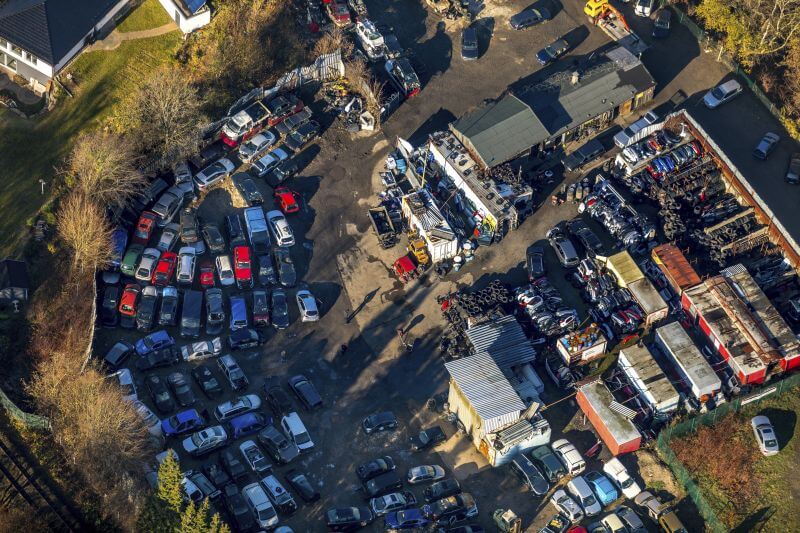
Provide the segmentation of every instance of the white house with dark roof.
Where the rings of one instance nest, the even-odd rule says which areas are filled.
[[[34,91],[40,93],[47,91],[53,77],[106,27],[115,24],[127,11],[130,0],[8,0],[0,3],[0,67],[12,76],[17,75],[25,79]]]

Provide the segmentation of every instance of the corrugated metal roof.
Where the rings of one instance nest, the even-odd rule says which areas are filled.
[[[605,258],[605,266],[616,276],[618,283],[621,287],[626,287],[631,283],[640,279],[644,279],[644,275],[632,257],[626,250],[617,254]]]
[[[679,248],[671,244],[663,244],[654,248],[651,252],[651,256],[655,263],[669,279],[673,286],[677,289],[683,290],[701,283],[701,279]]]
[[[458,388],[462,392],[481,419],[488,420],[498,417],[523,411],[526,407],[498,366],[487,354],[478,354],[464,358],[446,362],[445,366]]]
[[[510,372],[512,367],[535,361],[536,353],[517,320],[512,315],[506,315],[496,320],[471,327],[465,332],[476,354],[486,354],[492,357],[503,372]]]
[[[641,437],[640,433],[631,420],[622,414],[612,409],[610,404],[615,403],[615,399],[604,383],[600,380],[596,380],[582,385],[578,388],[578,392],[583,394],[587,401],[592,407],[608,431],[617,443],[625,443],[633,441]]]
[[[635,387],[644,397],[649,404],[657,411],[668,412],[678,408],[679,396],[676,390],[647,348],[642,346],[634,345],[620,350],[618,365],[629,378]]]
[[[647,316],[666,311],[669,308],[667,304],[653,285],[648,279],[644,278],[643,279],[634,281],[628,284],[628,289],[636,301],[641,307]]]

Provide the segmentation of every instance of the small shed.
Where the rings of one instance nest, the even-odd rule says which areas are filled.
[[[624,251],[605,258],[598,257],[599,262],[604,262],[606,268],[616,277],[618,285],[623,288],[628,288],[628,284],[646,278],[628,251]]]
[[[7,258],[0,261],[0,301],[8,303],[15,301],[19,301],[24,302],[28,300],[30,287],[30,280],[25,262]]]
[[[649,350],[643,346],[633,345],[619,351],[618,365],[644,400],[656,414],[668,414],[677,410],[680,400],[680,396]]]
[[[662,244],[652,249],[651,254],[651,258],[666,278],[675,292],[679,295],[686,289],[697,285],[701,283],[701,279],[679,248],[672,244]]]
[[[674,363],[685,382],[690,388],[693,395],[700,401],[704,401],[710,398],[721,389],[721,380],[679,322],[673,322],[655,329],[655,343],[659,350],[663,353]]]
[[[616,402],[611,392],[600,379],[596,378],[592,381],[581,384],[578,388],[576,398],[579,406],[591,423],[605,445],[614,456],[638,450],[641,444],[642,436],[632,421],[635,411]]]
[[[669,307],[650,280],[646,278],[643,278],[629,283],[627,287],[632,297],[641,308],[644,314],[644,321],[646,326],[650,326],[654,323],[667,317],[669,312]]]

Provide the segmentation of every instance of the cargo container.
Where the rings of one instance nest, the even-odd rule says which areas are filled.
[[[701,283],[701,279],[679,248],[671,244],[662,244],[652,249],[651,256],[654,262],[665,277],[675,292],[679,295],[685,290]]]
[[[696,346],[688,334],[678,322],[673,322],[655,329],[655,343],[659,350],[672,361],[682,377],[690,388],[692,393],[698,400],[703,401],[708,399],[721,389],[721,380]]]
[[[576,399],[579,406],[589,420],[603,442],[611,453],[615,456],[636,451],[640,448],[642,436],[632,421],[635,411],[616,402],[611,392],[601,380],[598,378],[593,381],[580,385],[577,390]]]
[[[656,322],[665,318],[668,316],[669,309],[668,305],[650,281],[644,278],[628,283],[627,287],[631,295],[642,310],[644,314],[644,320],[645,326],[650,326]]]
[[[424,239],[433,263],[437,263],[451,259],[457,255],[460,251],[458,238],[441,212],[432,196],[422,188],[403,197],[401,203],[402,212],[410,227],[418,232],[420,236]]]
[[[628,251],[624,251],[608,257],[598,257],[598,259],[616,278],[618,285],[623,288],[627,288],[630,283],[640,280],[645,278],[644,274],[631,256]]]
[[[674,412],[679,406],[680,396],[649,350],[643,346],[634,345],[623,349],[619,352],[618,365],[628,378],[633,387],[640,393],[640,398],[644,400],[655,414],[665,415]]]
[[[567,365],[580,364],[601,358],[606,354],[607,341],[596,324],[592,324],[586,329],[570,333],[559,338],[556,343],[557,349],[560,354]]]

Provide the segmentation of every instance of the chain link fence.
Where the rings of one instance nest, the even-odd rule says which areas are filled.
[[[710,426],[731,413],[739,412],[745,407],[757,405],[764,399],[779,395],[800,386],[800,374],[795,374],[761,388],[753,393],[723,404],[711,411],[690,418],[664,429],[660,432],[656,441],[656,445],[663,460],[674,474],[677,480],[685,489],[687,494],[692,500],[706,523],[709,530],[722,533],[729,530],[717,516],[717,510],[723,510],[733,506],[732,502],[723,500],[719,497],[701,490],[694,481],[691,475],[677,457],[670,446],[670,441],[675,438],[695,432],[702,426]]]

